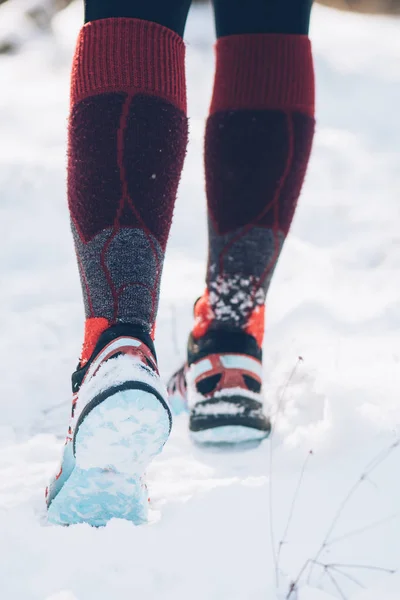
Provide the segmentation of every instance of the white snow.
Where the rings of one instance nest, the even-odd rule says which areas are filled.
[[[185,417],[178,418],[171,441],[150,470],[150,490],[154,511],[151,525],[138,528],[118,520],[101,530],[78,526],[63,529],[46,525],[43,490],[57,463],[70,413],[70,376],[80,351],[83,313],[65,197],[65,146],[70,61],[82,11],[75,4],[56,20],[54,37],[34,38],[20,55],[0,58],[0,279],[1,385],[0,462],[0,598],[7,600],[159,600],[284,600],[306,562],[316,556],[323,567],[307,568],[298,582],[298,600],[399,600],[400,576],[383,571],[400,568],[400,448],[392,447],[400,435],[400,201],[400,40],[397,20],[343,14],[316,7],[312,26],[318,83],[318,127],[312,162],[294,225],[268,296],[265,374],[267,396],[277,420],[272,441],[255,450],[231,453],[202,451],[189,443]],[[202,163],[202,135],[212,82],[212,25],[208,8],[194,10],[187,32],[191,145],[180,191],[165,272],[157,338],[161,369],[165,377],[181,363],[194,301],[202,291],[205,268],[206,223]],[[279,584],[277,590],[271,538],[279,555]],[[375,469],[366,465],[380,455]],[[317,552],[335,522],[321,553]]]
[[[88,402],[103,391],[111,387],[126,382],[129,378],[133,376],[135,380],[147,384],[157,391],[163,398],[167,398],[167,391],[165,385],[153,371],[142,363],[139,357],[134,357],[127,355],[122,355],[117,357],[112,360],[108,360],[103,363],[95,374],[91,376],[90,370],[96,369],[96,362],[92,363],[91,368],[88,372],[88,376],[84,381],[80,390],[79,397],[75,414],[75,420],[77,421],[81,412]],[[100,354],[99,360],[102,359]]]

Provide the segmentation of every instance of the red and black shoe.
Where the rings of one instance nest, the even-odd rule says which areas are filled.
[[[187,363],[172,377],[168,385],[170,400],[175,412],[179,412],[179,407],[185,402],[190,413],[189,429],[193,440],[202,444],[230,444],[261,441],[270,435],[271,427],[270,418],[265,414],[262,392],[262,351],[255,336],[248,330],[235,330],[213,329],[212,322],[204,333],[196,325],[199,321],[199,308],[197,304],[195,310],[196,324],[189,338]],[[263,314],[259,314],[259,319],[263,318]]]

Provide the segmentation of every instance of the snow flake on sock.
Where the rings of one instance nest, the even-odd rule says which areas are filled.
[[[246,277],[238,275],[229,277],[218,275],[215,279],[209,282],[209,300],[214,316],[217,321],[227,322],[239,326],[244,324],[249,318],[251,314],[257,306],[263,305],[265,301],[265,290],[260,286],[260,282],[258,278],[251,276]]]

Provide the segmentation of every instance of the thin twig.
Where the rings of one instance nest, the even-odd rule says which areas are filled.
[[[294,581],[290,585],[290,586],[286,600],[291,600],[289,599],[293,596],[291,595],[297,592],[297,587]]]
[[[270,532],[270,539],[275,572],[276,586],[279,587],[278,555],[275,544],[275,536],[273,522],[274,524],[273,511],[273,452],[274,448],[273,443],[275,428],[288,387],[295,374],[299,364],[303,361],[303,357],[299,357],[289,376],[279,398],[276,413],[276,419],[271,433],[270,440],[269,469],[269,510]]]
[[[318,560],[323,551],[333,543],[375,527],[382,523],[397,517],[396,513],[391,517],[386,518],[370,526],[349,533],[329,541],[329,539],[345,507],[358,488],[367,478],[400,444],[400,437],[388,448],[381,452],[371,461],[356,483],[350,490],[346,497],[340,506],[324,539],[314,559],[308,559],[298,573],[297,577],[291,585],[286,600],[290,600],[293,589],[297,589],[300,581],[309,565],[311,566],[307,581],[310,582],[314,566],[317,565],[323,565]],[[357,568],[374,570],[391,574],[397,573],[397,571],[374,566],[356,565],[344,565],[337,563],[331,565],[331,567],[340,568]],[[338,591],[343,597],[342,592],[339,587]],[[337,582],[333,580],[335,587],[337,587]]]
[[[303,573],[309,563],[310,563],[314,566],[319,566],[323,571],[323,573],[328,575],[337,590],[342,597],[345,598],[344,594],[336,581],[330,571],[333,571],[360,587],[366,589],[364,585],[355,577],[343,571],[343,569],[349,568],[370,570],[388,573],[389,574],[394,574],[398,571],[385,568],[368,565],[358,565],[335,563],[326,564],[316,560],[308,560],[303,569]],[[298,582],[301,578],[301,574],[294,583],[293,582],[291,588],[297,589]],[[290,589],[286,600],[290,600],[291,592]]]
[[[337,590],[343,599],[347,600],[343,593],[336,581],[332,575],[329,571],[332,567],[331,565],[322,563],[323,562],[315,561],[311,561],[313,564],[321,567],[323,571],[323,576],[326,575],[330,578],[334,585]],[[339,573],[340,575],[340,571],[338,571]],[[322,583],[322,578],[321,581]]]
[[[329,539],[335,528],[345,508],[355,493],[367,477],[389,456],[392,451],[400,445],[400,438],[387,449],[379,453],[378,456],[369,463],[366,469],[352,487],[339,507],[327,532],[323,541],[312,562],[312,565],[318,560],[322,553],[328,545]],[[310,582],[313,571],[313,566],[312,566],[308,578],[308,583]]]
[[[385,523],[393,520],[400,517],[400,513],[398,512],[390,516],[373,523],[365,527],[354,530],[348,533],[338,537],[331,539],[325,546],[325,548],[329,547],[336,543],[347,539],[352,536],[359,535],[365,532],[376,528]]]
[[[297,360],[295,365],[292,370],[281,393],[278,403],[276,411],[276,415],[278,415],[281,411],[283,403],[283,401],[286,395],[287,390],[298,368],[300,363],[304,360],[300,355]]]
[[[368,565],[358,565],[350,564],[332,563],[331,565],[332,567],[347,568],[352,568],[368,570],[383,572],[389,574],[395,574],[397,571],[393,569],[383,568],[385,567],[379,567]]]
[[[275,576],[277,589],[279,586],[278,558],[276,551],[275,546],[275,536],[273,524],[273,482],[272,478],[273,468],[273,449],[271,443],[270,447],[269,460],[269,510],[270,532],[270,538],[272,550],[272,554],[274,563]]]
[[[331,569],[355,584],[360,587],[364,589],[366,589],[364,585],[357,579],[353,576],[346,573],[345,573],[338,568],[334,566],[330,565],[330,567]]]
[[[339,586],[332,574],[330,573],[328,568],[325,568],[325,571],[327,575],[330,579],[343,600],[347,600],[347,598],[344,594],[344,593]]]
[[[387,448],[384,449],[375,457],[367,464],[364,470],[366,473],[370,473],[374,469],[376,465],[380,464],[385,457],[395,448],[400,445],[400,438]]]
[[[311,563],[311,559],[308,559],[304,564],[299,573],[296,579],[291,583],[290,587],[286,600],[290,600],[292,594],[294,590],[297,590],[298,586],[299,583],[304,573],[308,567]]]
[[[310,459],[314,451],[310,450],[307,455],[300,473],[300,475],[294,494],[291,506],[287,523],[282,539],[279,544],[278,552],[277,557],[277,568],[279,573],[279,567],[282,548],[286,541],[287,537],[293,517],[297,501],[300,491],[306,470]],[[279,581],[279,576],[277,573],[277,578]]]

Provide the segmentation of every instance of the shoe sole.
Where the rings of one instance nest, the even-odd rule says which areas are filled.
[[[269,418],[264,414],[262,403],[251,398],[238,394],[228,396],[220,396],[199,402],[193,408],[190,417],[190,433],[192,440],[198,444],[213,445],[229,445],[254,443],[259,444],[271,434],[271,424]]]
[[[113,518],[125,519],[136,524],[146,523],[148,515],[148,493],[142,477],[150,463],[162,450],[169,436],[171,425],[170,411],[152,391],[137,389],[124,389],[109,395],[93,406],[77,428],[75,439],[75,466],[70,476],[62,488],[52,501],[48,509],[48,521],[54,524],[68,525],[86,523],[98,527],[106,525]]]
[[[220,446],[251,445],[257,446],[268,437],[270,432],[263,431],[239,425],[227,425],[195,432],[191,431],[190,434],[192,441],[199,445],[214,446]]]

